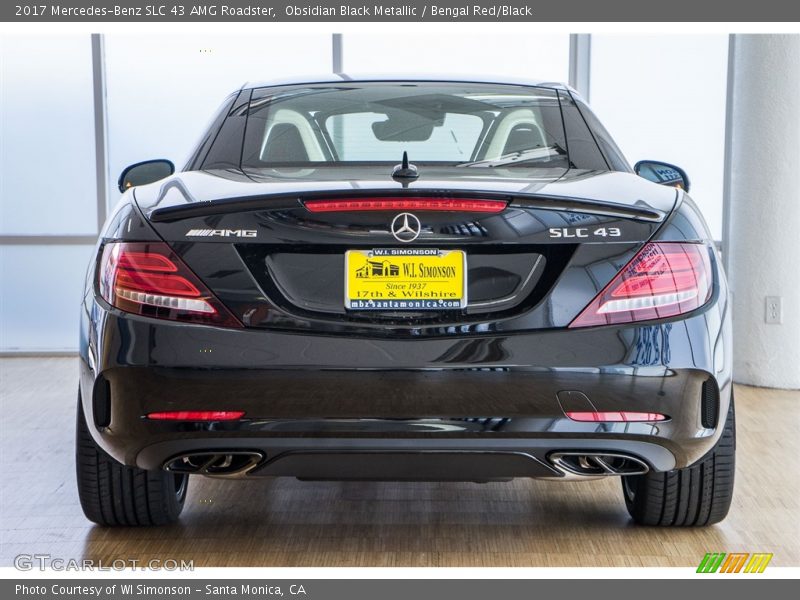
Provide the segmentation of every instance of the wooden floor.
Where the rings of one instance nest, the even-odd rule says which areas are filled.
[[[731,513],[721,525],[695,531],[633,527],[628,519],[617,480],[568,483],[522,480],[497,484],[379,483],[304,483],[292,479],[227,481],[194,477],[180,523],[166,528],[109,529],[92,526],[80,512],[74,479],[73,441],[77,362],[74,358],[0,358],[0,392],[2,396],[2,493],[0,565],[9,566],[16,554],[46,553],[59,558],[126,559],[193,559],[195,566],[695,566],[706,552],[772,552],[774,566],[800,566],[800,393],[742,387],[737,388],[738,453],[736,495]]]

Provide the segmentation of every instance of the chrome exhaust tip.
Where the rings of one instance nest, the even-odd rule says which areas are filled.
[[[263,459],[265,455],[261,452],[255,451],[224,451],[222,452],[196,452],[181,454],[166,461],[163,466],[164,470],[176,473],[187,474],[198,474],[219,477],[243,476],[257,466]]]
[[[649,472],[649,466],[639,458],[628,454],[607,452],[595,452],[565,451],[551,453],[548,457],[553,466],[566,475],[584,478],[595,477],[641,475]]]

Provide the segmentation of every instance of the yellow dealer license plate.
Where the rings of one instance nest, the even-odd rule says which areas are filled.
[[[466,254],[460,250],[442,250],[427,248],[381,248],[369,250],[349,250],[345,256],[345,308],[353,310],[450,310],[465,308],[467,303],[466,286]]]

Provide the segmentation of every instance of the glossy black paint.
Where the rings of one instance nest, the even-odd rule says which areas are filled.
[[[233,168],[182,172],[162,181],[126,192],[103,232],[97,251],[108,241],[166,241],[246,327],[240,330],[163,321],[125,314],[107,305],[96,293],[95,263],[88,270],[81,322],[81,387],[85,414],[93,416],[106,402],[111,421],[89,426],[97,442],[119,461],[155,469],[181,452],[220,449],[259,450],[268,457],[256,474],[342,477],[359,469],[335,468],[343,453],[405,455],[413,452],[502,454],[503,461],[486,460],[481,478],[497,464],[498,476],[558,476],[546,458],[554,450],[588,449],[629,452],[644,459],[656,471],[692,465],[714,445],[722,429],[702,427],[700,405],[702,383],[713,377],[721,392],[720,414],[727,414],[731,385],[730,320],[727,285],[715,250],[708,244],[715,273],[713,297],[705,306],[683,317],[619,326],[568,330],[567,326],[648,240],[709,242],[709,234],[695,205],[683,191],[650,183],[624,170],[424,168],[417,181],[394,182],[389,170],[377,167],[242,172]],[[310,213],[302,202],[314,198],[404,195],[504,198],[509,207],[500,214],[420,212],[423,230],[414,246],[465,249],[473,267],[505,264],[505,279],[520,279],[513,302],[443,314],[362,314],[345,311],[339,301],[343,252],[348,249],[398,246],[388,229],[394,212]],[[148,412],[191,409],[244,410],[247,417],[240,422],[166,423],[145,420]],[[577,423],[566,418],[565,410],[658,411],[670,419],[659,423]],[[600,228],[619,228],[618,238],[552,237],[550,229]],[[254,237],[186,237],[188,230],[255,230]],[[240,93],[228,99],[214,127],[222,128],[240,104]],[[588,406],[570,406],[580,394],[587,397]],[[446,460],[438,473],[447,479]],[[522,285],[529,268],[531,285]]]
[[[274,437],[295,439],[295,450],[324,444],[346,448],[350,439],[371,439],[374,447],[392,446],[387,437],[457,448],[481,438],[488,444],[511,444],[520,449],[537,449],[545,439],[545,450],[587,447],[624,449],[642,442],[666,447],[673,458],[657,465],[664,469],[689,464],[703,455],[716,438],[716,432],[700,425],[700,387],[723,358],[706,339],[708,327],[723,324],[715,308],[685,321],[645,326],[545,332],[505,336],[464,336],[423,340],[382,340],[204,328],[187,338],[184,325],[155,325],[142,318],[103,313],[100,350],[103,378],[111,383],[111,426],[100,433],[108,451],[121,460],[152,468],[167,455],[140,454],[153,444],[165,444],[170,450],[236,447],[258,448],[274,456]],[[576,406],[562,407],[557,394],[564,390],[581,390],[598,410],[630,410],[665,413],[672,419],[664,423],[576,423],[567,419],[562,410],[578,410]],[[248,419],[242,423],[172,424],[148,422],[141,415],[189,406],[198,409],[247,410]],[[84,389],[92,389],[94,374],[84,367]],[[730,381],[723,381],[723,398],[730,389]]]
[[[378,167],[353,170],[328,168],[289,178],[263,174],[258,182],[225,172],[190,172],[135,190],[136,203],[158,232],[236,315],[249,326],[345,334],[367,332],[373,335],[444,335],[455,326],[461,331],[514,331],[566,326],[611,278],[660,227],[679,197],[676,190],[655,186],[627,173],[577,171],[552,173],[552,169],[516,169],[512,179],[491,172],[480,177],[465,177],[461,168],[429,170],[427,177],[404,188]],[[270,284],[276,278],[265,260],[262,271],[254,270],[254,253],[287,253],[307,256],[302,283],[313,273],[328,279],[327,290],[343,281],[341,257],[346,249],[397,245],[388,228],[394,213],[384,212],[312,214],[304,208],[302,201],[319,197],[400,196],[404,194],[505,198],[511,204],[502,214],[424,213],[424,230],[416,243],[425,246],[467,248],[475,260],[512,254],[544,255],[542,281],[547,283],[511,310],[492,315],[474,309],[465,314],[439,314],[397,318],[344,314],[341,301],[316,310],[306,302],[297,302],[287,291],[289,282]],[[622,234],[611,243],[604,239],[552,238],[550,227],[571,228],[617,227]],[[258,235],[247,238],[205,238],[200,242],[188,241],[188,230],[205,228],[228,230],[251,229]],[[704,239],[698,232],[684,239]]]

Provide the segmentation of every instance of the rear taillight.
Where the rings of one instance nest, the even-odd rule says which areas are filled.
[[[708,248],[705,244],[674,242],[647,243],[642,249],[593,300],[569,326],[570,328],[615,324],[671,317],[695,310],[707,302],[712,292],[712,273]]]
[[[142,242],[132,243],[106,243],[101,259],[98,282],[100,294],[111,305],[124,311],[150,317],[231,327],[242,327],[241,323],[229,312],[213,294],[164,242]]]
[[[506,208],[508,203],[502,200],[473,199],[463,198],[407,197],[397,198],[383,197],[375,198],[338,199],[326,200],[310,200],[305,202],[305,207],[311,212],[317,213],[326,212],[390,211],[406,210],[425,211],[456,211],[486,213],[500,213]]]

